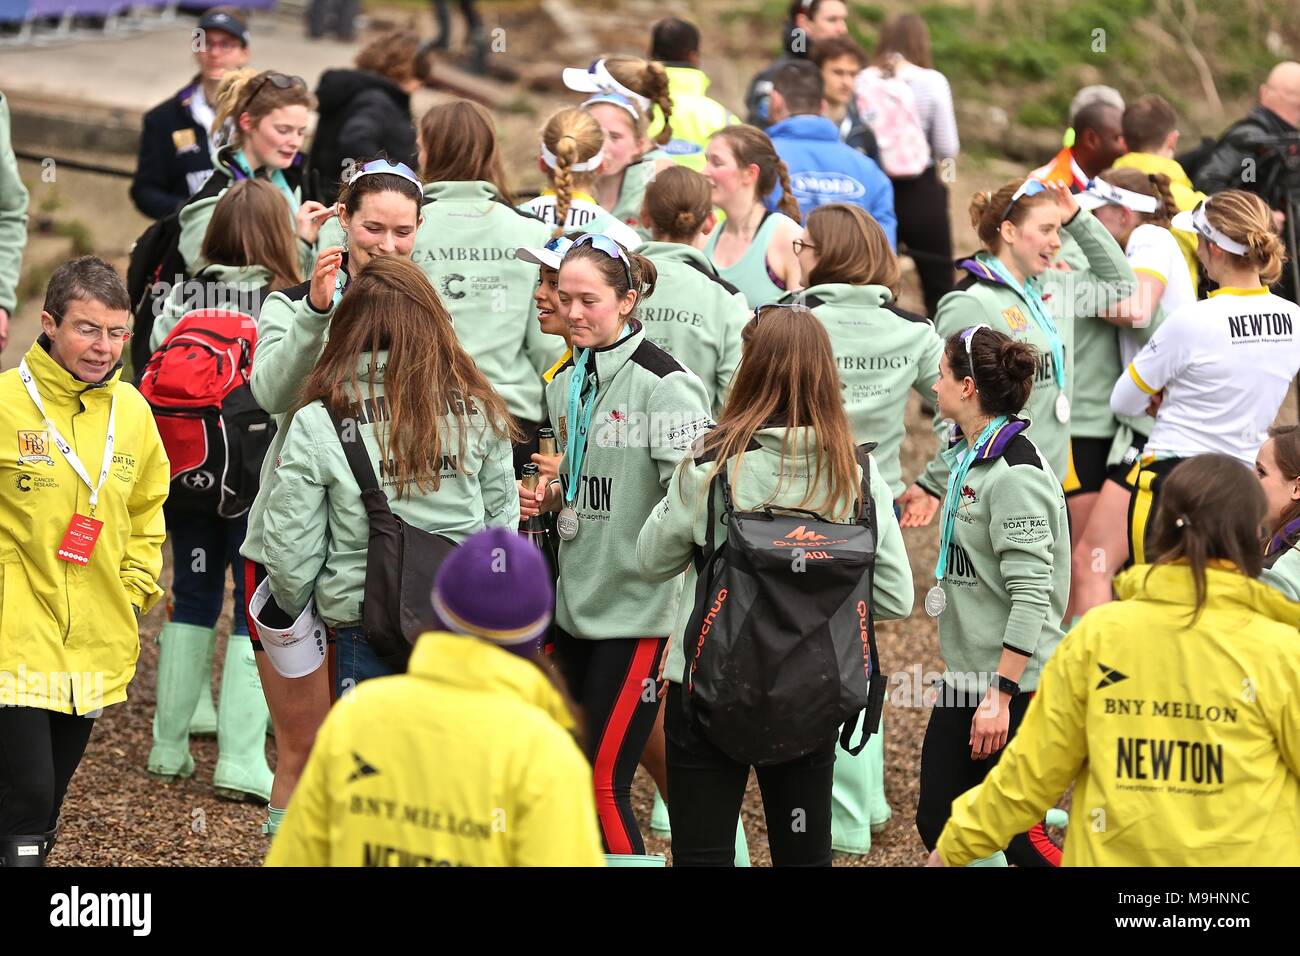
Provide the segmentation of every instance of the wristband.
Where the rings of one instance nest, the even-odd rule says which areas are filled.
[[[1021,694],[1021,689],[1018,683],[1000,674],[995,673],[996,685],[998,690],[1014,698]]]

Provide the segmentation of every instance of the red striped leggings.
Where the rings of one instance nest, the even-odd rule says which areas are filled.
[[[586,750],[593,767],[596,805],[606,851],[611,854],[645,854],[645,848],[631,805],[631,789],[635,772],[655,722],[659,706],[655,679],[666,638],[636,638],[593,640],[577,638],[556,629],[554,659],[585,719]]]

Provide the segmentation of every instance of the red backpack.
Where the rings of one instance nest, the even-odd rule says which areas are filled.
[[[229,309],[205,309],[188,312],[151,356],[141,379],[140,391],[149,402],[170,461],[171,485],[168,501],[170,508],[234,518],[249,510],[258,488],[260,469],[276,430],[273,420],[253,399],[249,383],[257,336],[254,318]]]

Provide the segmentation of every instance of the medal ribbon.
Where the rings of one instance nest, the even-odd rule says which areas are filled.
[[[581,349],[576,358],[568,389],[568,418],[572,425],[568,429],[566,448],[569,478],[564,497],[567,506],[572,507],[577,494],[578,486],[587,448],[588,433],[597,395],[595,384],[588,382],[587,367],[591,353],[591,349]],[[587,391],[585,399],[581,396]]]
[[[1007,416],[999,416],[988,423],[978,436],[974,445],[959,461],[950,474],[941,517],[941,534],[938,559],[935,570],[936,582],[942,582],[945,577],[949,546],[955,529],[956,514],[960,499],[960,494],[968,472],[987,444],[1001,427],[1007,423]]]
[[[1054,372],[1057,386],[1063,393],[1066,387],[1064,345],[1058,329],[1040,296],[1036,280],[1028,280],[1021,286],[996,256],[990,256],[979,259],[985,266],[1012,289],[1018,293],[1027,306],[1031,316],[1048,341],[1050,350],[1054,360]]]

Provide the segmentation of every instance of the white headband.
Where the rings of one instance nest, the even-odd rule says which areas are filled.
[[[646,113],[652,105],[651,100],[621,84],[607,69],[605,59],[600,59],[589,69],[566,68],[563,72],[563,81],[568,88],[577,92],[618,94],[630,100],[639,107],[642,113]]]
[[[603,161],[603,147],[589,159],[583,162],[577,162],[570,164],[569,169],[574,172],[585,172],[594,170],[599,168]],[[541,147],[541,158],[548,167],[553,170],[558,168],[558,157],[542,142]]]
[[[1210,223],[1206,214],[1206,207],[1208,200],[1202,202],[1191,212],[1190,219],[1191,225],[1196,232],[1227,251],[1239,255],[1247,255],[1249,251],[1248,246],[1229,237]]]
[[[1158,205],[1157,197],[1143,194],[1120,187],[1099,178],[1094,178],[1089,181],[1085,194],[1092,196],[1106,204],[1116,204],[1136,212],[1149,214],[1156,212]]]

